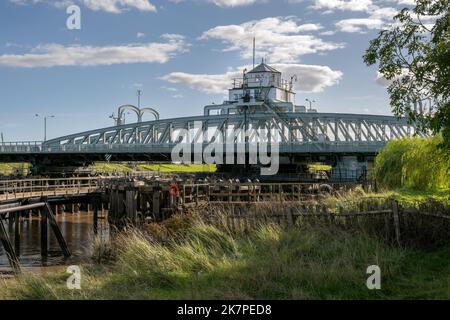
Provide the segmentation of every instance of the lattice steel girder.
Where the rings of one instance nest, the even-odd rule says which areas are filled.
[[[133,150],[146,149],[156,150],[160,152],[170,148],[175,143],[177,132],[182,129],[188,130],[189,134],[188,143],[199,142],[206,137],[205,144],[219,134],[226,140],[232,129],[239,129],[243,130],[246,126],[244,115],[240,114],[204,116],[159,120],[130,124],[99,129],[70,135],[50,140],[41,145],[29,146],[11,143],[7,145],[0,143],[0,153],[61,153],[74,151],[79,152],[133,152]],[[406,118],[399,119],[389,116],[322,113],[249,113],[247,115],[247,128],[257,128],[266,130],[266,139],[277,139],[281,146],[292,146],[308,145],[309,150],[321,150],[338,145],[343,149],[350,147],[355,143],[360,146],[368,142],[384,144],[391,139],[408,136],[415,133],[415,127],[407,122]],[[194,124],[199,124],[205,134],[193,131]],[[234,143],[241,143],[244,135],[237,135]],[[329,145],[324,144],[324,139]],[[253,134],[252,139],[257,135]]]
[[[407,123],[406,119],[398,119],[387,116],[357,115],[349,114],[292,113],[288,114],[248,114],[247,126],[251,128],[260,128],[265,127],[277,129],[282,142],[297,142],[318,141],[318,135],[325,135],[328,141],[340,141],[342,136],[346,141],[387,141],[392,137],[400,137],[415,133],[410,131],[412,126]],[[205,116],[185,118],[180,118],[139,123],[106,128],[63,137],[47,141],[45,145],[49,146],[79,144],[130,144],[155,143],[157,137],[159,143],[168,143],[172,141],[174,133],[178,130],[192,128],[195,122],[200,122],[203,131],[207,131],[211,128],[224,132],[234,129],[243,129],[245,125],[243,115],[232,115],[222,116]],[[197,141],[202,138],[199,131],[194,135],[190,135],[190,139]],[[390,136],[386,134],[386,128],[389,128]]]

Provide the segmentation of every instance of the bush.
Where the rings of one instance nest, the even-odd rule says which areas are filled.
[[[450,187],[449,156],[445,149],[440,147],[443,141],[442,136],[436,136],[427,138],[415,137],[391,141],[386,146],[378,155],[375,160],[374,177],[381,188],[387,189],[408,188],[422,190],[434,190]]]

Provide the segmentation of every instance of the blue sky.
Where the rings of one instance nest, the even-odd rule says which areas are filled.
[[[264,57],[287,76],[297,74],[297,104],[305,105],[305,98],[315,99],[319,112],[335,112],[389,114],[390,109],[384,81],[377,78],[376,68],[365,66],[361,58],[370,40],[375,37],[379,29],[389,24],[397,9],[412,4],[410,0],[144,0],[2,0],[0,4],[0,129],[6,141],[43,139],[43,122],[34,114],[55,115],[48,123],[48,138],[113,125],[112,119],[107,118],[122,104],[137,104],[136,89],[143,90],[142,106],[150,106],[158,110],[164,118],[202,114],[203,106],[212,102],[222,102],[233,77],[238,77],[251,63],[252,37],[256,36],[258,62]],[[66,26],[67,15],[66,8],[73,3],[81,8],[81,30],[69,30]]]

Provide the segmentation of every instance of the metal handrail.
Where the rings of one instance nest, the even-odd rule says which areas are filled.
[[[43,143],[43,141],[14,141],[10,142],[0,142],[0,146],[41,146]]]
[[[89,191],[101,188],[105,186],[106,181],[110,179],[109,177],[83,177],[85,178],[76,177],[74,178],[60,178],[38,179],[8,180],[0,181],[0,197],[4,196],[8,199],[14,198],[15,195],[43,193],[51,192],[55,194],[66,194],[70,191],[74,191],[74,193],[80,193],[80,191],[88,189]],[[9,196],[13,194],[13,197]]]

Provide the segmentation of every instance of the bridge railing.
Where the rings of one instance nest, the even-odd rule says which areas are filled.
[[[51,153],[55,154],[62,153],[120,153],[170,153],[176,144],[174,143],[159,143],[137,144],[84,144],[62,145],[51,145],[33,144],[0,144],[0,153],[9,154],[44,154]],[[279,142],[279,150],[281,153],[298,152],[367,152],[373,153],[382,148],[387,143],[380,141],[361,142],[349,141],[335,141],[315,142]],[[206,147],[208,143],[202,145]],[[237,143],[236,147],[241,143]]]
[[[44,143],[41,141],[16,141],[12,142],[0,142],[0,146],[40,146]]]
[[[12,180],[6,180],[0,181],[0,200],[16,199],[17,198],[27,196],[41,196],[56,195],[88,193],[98,189],[103,185],[104,178],[94,177],[88,177],[86,178],[49,179],[34,179]]]
[[[41,141],[17,141],[15,142],[0,142],[0,152],[7,153],[38,153],[42,151],[42,146],[43,142]]]

